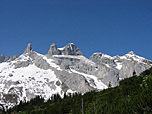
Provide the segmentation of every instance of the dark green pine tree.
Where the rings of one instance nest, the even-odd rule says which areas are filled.
[[[133,74],[133,76],[136,76],[136,71],[134,69]]]
[[[111,82],[109,82],[108,87],[109,88],[111,88],[112,84],[111,86]]]

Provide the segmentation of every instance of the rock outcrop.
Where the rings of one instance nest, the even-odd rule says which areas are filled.
[[[57,47],[55,43],[53,43],[50,47],[50,48],[47,55],[48,57],[54,55],[61,55],[61,52]]]
[[[61,50],[61,54],[64,55],[73,55],[78,56],[79,55],[83,55],[79,48],[78,48],[72,43],[71,43],[67,45],[62,49],[64,50]]]
[[[79,48],[78,48],[72,43],[69,44],[62,48],[57,48],[56,44],[53,43],[50,47],[49,51],[48,52],[47,56],[50,57],[53,55],[75,55],[73,56],[83,55]]]

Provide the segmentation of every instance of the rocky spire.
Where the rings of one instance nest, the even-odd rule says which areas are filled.
[[[32,50],[31,43],[28,43],[26,50],[25,49],[24,54],[27,53],[31,52]]]
[[[60,50],[58,50],[56,44],[54,43],[52,44],[51,45],[47,55],[49,56],[56,55],[60,55],[61,51],[60,53]]]

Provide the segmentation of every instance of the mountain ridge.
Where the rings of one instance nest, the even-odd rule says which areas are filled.
[[[106,54],[100,53],[93,53],[89,59],[83,56],[83,55],[79,48],[72,43],[68,44],[64,47],[58,49],[56,45],[52,44],[47,54],[45,55],[40,54],[32,50],[31,44],[29,43],[23,54],[10,61],[5,61],[0,64],[0,90],[1,94],[0,99],[1,103],[5,104],[6,106],[11,107],[17,104],[21,101],[28,101],[38,95],[41,95],[45,99],[49,99],[54,94],[58,93],[62,98],[65,94],[78,92],[83,94],[89,91],[95,90],[100,91],[107,88],[110,83],[112,87],[118,86],[120,81],[121,80],[132,76],[134,71],[138,75],[143,71],[151,67],[152,66],[152,62],[144,58],[137,55],[133,52],[130,52],[123,56],[116,56],[112,57]]]

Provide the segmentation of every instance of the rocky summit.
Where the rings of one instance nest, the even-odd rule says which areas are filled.
[[[82,53],[79,48],[78,48],[72,43],[69,44],[62,48],[57,48],[56,44],[54,43],[50,46],[50,50],[48,52],[47,56],[50,57],[53,55],[73,55],[77,56],[78,55],[82,55]]]
[[[12,107],[17,104],[21,101],[25,102],[30,100],[38,95],[44,98],[45,100],[50,99],[53,94],[59,94],[62,98],[66,94],[79,92],[83,94],[89,91],[95,90],[98,91],[108,88],[109,85],[113,87],[118,86],[120,81],[126,78],[130,77],[134,74],[138,75],[145,70],[152,67],[152,61],[146,59],[137,55],[133,52],[130,52],[122,56],[116,56],[112,57],[106,54],[102,53],[94,53],[89,59],[83,56],[83,55],[79,48],[72,43],[68,44],[62,48],[57,48],[56,44],[52,44],[47,54],[45,55],[40,54],[33,50],[30,43],[29,43],[26,49],[22,55],[16,56],[5,57],[4,55],[0,55],[0,103],[6,108]]]

